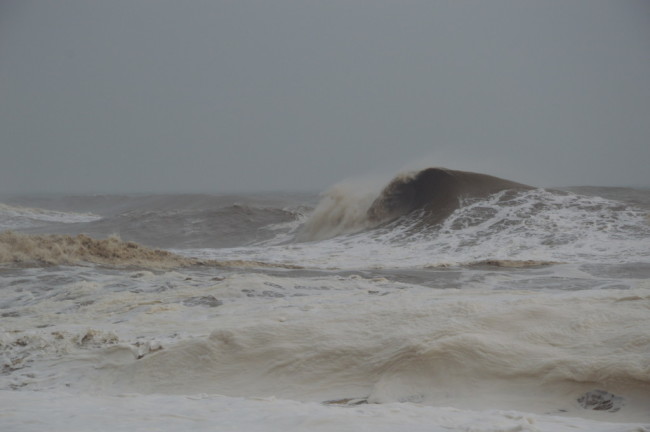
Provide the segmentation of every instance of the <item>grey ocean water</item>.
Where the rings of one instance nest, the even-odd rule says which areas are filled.
[[[82,429],[94,424],[100,430],[176,429],[191,427],[200,430],[386,430],[407,426],[415,430],[650,430],[650,190],[596,187],[489,191],[484,195],[459,194],[443,219],[430,217],[431,208],[419,207],[381,222],[367,223],[366,216],[378,193],[340,185],[323,194],[285,193],[235,195],[5,196],[0,201],[0,235],[0,306],[1,328],[0,423],[5,430]],[[111,236],[110,247],[97,242]],[[158,248],[169,255],[148,254]]]

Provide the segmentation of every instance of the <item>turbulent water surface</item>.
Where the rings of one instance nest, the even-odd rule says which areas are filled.
[[[384,187],[363,189],[343,182],[320,196],[286,193],[247,195],[7,196],[0,199],[0,430],[297,430],[650,431],[650,190],[590,187],[543,190],[485,175],[436,168],[398,176]]]

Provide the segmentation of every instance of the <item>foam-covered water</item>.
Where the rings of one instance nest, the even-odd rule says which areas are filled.
[[[221,196],[189,195],[163,196],[12,197],[4,200],[0,218],[13,232],[0,233],[0,428],[6,430],[331,430],[632,431],[650,430],[650,260],[649,191],[597,188],[560,191],[538,189],[504,190],[482,196],[458,196],[458,205],[442,221],[433,223],[424,206],[394,220],[363,222],[374,196],[358,189],[347,192],[344,184],[320,199],[309,195]]]
[[[421,212],[416,212],[406,217],[374,229],[313,242],[303,242],[287,245],[273,246],[273,242],[263,242],[264,248],[259,245],[225,250],[197,249],[178,252],[213,259],[232,257],[287,263],[299,263],[313,267],[347,269],[371,267],[376,268],[419,267],[466,264],[486,260],[526,260],[564,262],[640,262],[650,260],[648,211],[598,197],[589,197],[564,192],[536,189],[514,193],[509,191],[500,192],[483,199],[468,200],[440,224],[430,225],[422,223]],[[319,232],[332,232],[327,220]],[[311,233],[317,230],[312,226],[308,226]],[[298,239],[303,234],[298,229]]]

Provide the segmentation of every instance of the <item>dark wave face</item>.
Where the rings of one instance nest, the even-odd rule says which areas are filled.
[[[503,190],[520,190],[533,189],[529,186],[489,175],[470,172],[458,171],[441,168],[428,168],[411,175],[402,175],[397,177],[386,186],[367,211],[367,216],[372,223],[380,223],[392,220],[420,209],[425,211],[427,222],[436,223],[443,220],[459,207],[462,199],[485,197]]]

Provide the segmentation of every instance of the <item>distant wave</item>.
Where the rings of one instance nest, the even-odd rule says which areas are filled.
[[[22,198],[30,207],[0,203],[0,231],[9,230],[33,234],[61,234],[74,235],[83,233],[95,238],[101,238],[116,235],[123,239],[156,248],[223,247],[239,246],[255,242],[279,240],[294,226],[299,226],[304,214],[312,209],[301,204],[302,196],[296,199],[282,196],[260,196],[146,195],[142,196],[108,196],[104,197],[88,196],[34,198],[30,197]]]
[[[49,223],[60,223],[69,224],[83,222],[90,222],[102,219],[98,215],[87,213],[68,212],[43,209],[11,205],[0,203],[0,229],[10,229],[27,228],[39,226]]]
[[[328,191],[310,219],[305,225],[299,239],[304,240],[320,240],[377,226],[419,210],[424,212],[422,222],[429,224],[439,223],[460,207],[463,200],[484,197],[505,190],[525,190],[534,188],[523,184],[484,174],[452,170],[443,168],[429,168],[420,171],[401,174],[397,176],[377,194],[371,192],[364,194],[351,192],[344,187],[338,186]]]

